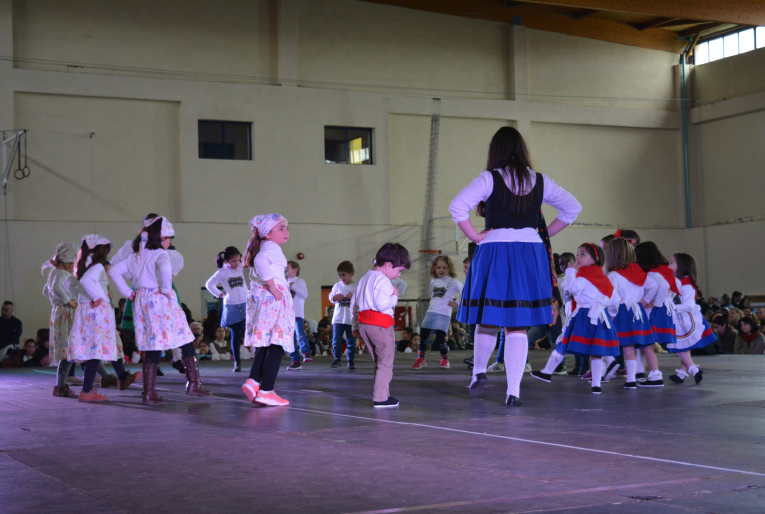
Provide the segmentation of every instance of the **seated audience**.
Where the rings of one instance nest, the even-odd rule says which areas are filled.
[[[216,339],[210,343],[209,347],[212,360],[216,361],[221,360],[232,360],[233,356],[230,351],[229,344],[225,339],[226,331],[224,327],[218,327],[215,333]]]
[[[211,360],[211,352],[208,343],[203,339],[199,344],[198,348],[196,350],[198,360]]]
[[[196,350],[199,350],[200,346],[200,345],[204,339],[203,335],[201,334],[196,334],[195,337],[194,342],[194,346]]]
[[[37,367],[41,366],[41,359],[47,356],[48,352],[38,352],[38,347],[36,341],[33,339],[29,339],[24,342],[24,351],[20,358],[22,368],[23,367]]]
[[[734,353],[739,354],[756,354],[760,355],[765,353],[765,337],[757,328],[751,317],[743,317],[740,322],[741,328],[735,343]]]
[[[743,312],[737,308],[732,308],[728,313],[728,324],[733,328],[740,332],[740,321],[743,316]]]
[[[756,310],[756,317],[759,323],[758,323],[761,327],[765,325],[765,308],[761,307]]]
[[[396,342],[396,347],[398,352],[404,352],[406,348],[410,347],[411,341],[411,337],[414,331],[409,327],[405,327],[402,332],[401,336],[401,340]]]
[[[189,324],[189,326],[191,331],[195,336],[198,335],[202,335],[203,333],[203,328],[201,323],[199,322],[195,321]]]
[[[203,322],[202,327],[203,327],[202,332],[205,337],[211,340],[215,338],[215,331],[220,324],[220,317],[217,309],[209,310],[207,319]]]
[[[740,303],[742,299],[743,295],[742,293],[738,291],[734,291],[731,295],[731,302],[734,307],[740,308]]]
[[[726,293],[721,296],[721,307],[722,307],[729,309],[736,307],[731,303],[731,299],[730,297],[731,296]]]
[[[727,316],[724,314],[715,314],[711,321],[711,326],[718,338],[720,353],[733,353],[735,348],[735,343],[739,333],[727,323]]]
[[[5,301],[2,306],[2,314],[0,317],[0,362],[4,359],[7,352],[12,348],[18,348],[22,331],[22,322],[13,315],[13,303],[9,301]]]
[[[411,342],[410,347],[404,350],[405,353],[410,353],[414,352],[415,353],[418,351],[421,338],[420,334],[418,333],[413,333],[411,338]]]

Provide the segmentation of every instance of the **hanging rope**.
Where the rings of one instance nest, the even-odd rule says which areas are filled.
[[[434,214],[437,179],[437,163],[440,121],[440,99],[433,99],[433,114],[431,120],[429,155],[426,187],[420,248],[425,251],[434,249],[435,240],[434,233]],[[424,297],[429,288],[430,282],[430,267],[432,254],[424,253],[420,265],[420,297]],[[418,304],[418,323],[422,322],[427,306]]]

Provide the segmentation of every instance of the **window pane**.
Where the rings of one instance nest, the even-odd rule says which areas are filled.
[[[723,38],[724,42],[724,57],[728,57],[736,55],[739,53],[738,40],[738,33],[734,33],[736,34],[731,34]]]
[[[755,49],[755,38],[754,29],[748,29],[739,33],[739,53],[743,53],[751,51]]]
[[[694,50],[694,64],[697,65],[705,64],[709,62],[709,46],[707,42],[705,42],[697,45]]]
[[[710,62],[718,60],[724,58],[723,46],[723,42],[722,37],[714,40],[709,41],[709,60]]]
[[[251,159],[250,148],[250,124],[246,123],[225,123],[224,127],[225,135],[224,148],[225,146],[225,159],[246,160]]]
[[[328,163],[347,163],[345,133],[345,129],[341,128],[337,128],[325,127],[325,161]]]
[[[222,122],[208,121],[198,121],[199,152],[199,158],[219,159],[223,159],[222,132]]]
[[[371,147],[371,131],[367,129],[349,129],[348,133],[350,161],[351,164],[372,164]]]
[[[765,47],[765,27],[757,27],[756,30],[756,45],[757,49]]]

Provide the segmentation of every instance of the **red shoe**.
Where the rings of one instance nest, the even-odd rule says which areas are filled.
[[[89,393],[85,393],[81,391],[78,398],[80,402],[98,402],[107,401],[108,397],[104,395],[99,394],[96,389],[92,389]]]
[[[247,397],[250,402],[255,403],[255,399],[259,391],[260,387],[259,383],[258,383],[252,379],[248,379],[242,387],[243,392]]]
[[[280,397],[273,391],[264,392],[259,390],[254,402],[268,406],[289,406],[289,401],[284,399]]]
[[[449,360],[447,359],[442,358],[440,364],[440,368],[443,369],[449,369],[450,367]]]
[[[418,357],[412,367],[412,369],[419,369],[427,366],[427,364],[424,358],[422,357]]]
[[[303,361],[304,363],[308,362],[312,362],[312,357],[310,353],[304,353],[303,356]]]

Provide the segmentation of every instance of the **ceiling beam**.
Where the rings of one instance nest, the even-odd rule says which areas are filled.
[[[581,9],[568,15],[574,19],[579,20],[600,12],[599,10],[589,9]]]
[[[680,54],[684,46],[683,42],[676,39],[676,33],[664,30],[646,30],[641,32],[628,24],[591,16],[576,20],[565,14],[547,9],[542,9],[526,2],[511,6],[491,0],[364,0],[369,2],[458,16],[509,24],[514,24],[519,18],[522,25],[534,29],[640,47],[665,51]]]
[[[672,18],[660,17],[641,23],[631,24],[634,28],[640,31],[653,28],[657,28],[670,23],[675,20]]]
[[[697,32],[701,32],[707,30],[720,26],[721,24],[714,22],[704,23],[688,29],[679,32],[676,34],[680,37],[687,37],[695,35]]]
[[[748,25],[765,25],[765,3],[761,0],[525,0],[532,3],[591,9],[639,14],[645,14],[676,19],[691,19]]]

